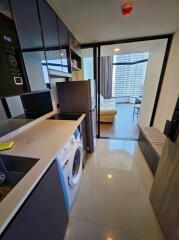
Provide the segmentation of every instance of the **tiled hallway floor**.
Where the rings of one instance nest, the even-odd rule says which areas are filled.
[[[97,141],[97,147],[95,153],[90,155],[86,164],[84,172],[81,181],[80,188],[71,212],[69,224],[66,235],[65,240],[162,240],[164,239],[156,219],[149,201],[149,194],[153,179],[152,175],[136,142],[132,141],[108,140],[101,139]]]
[[[107,137],[125,139],[134,139],[134,140],[138,139],[139,135],[139,131],[138,122],[139,118],[135,115],[133,119],[134,104],[116,104],[117,112],[117,114],[113,123],[100,123],[100,136],[103,137]]]

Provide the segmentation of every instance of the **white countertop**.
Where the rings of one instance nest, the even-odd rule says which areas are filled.
[[[39,158],[40,159],[25,176],[11,191],[0,203],[0,233],[4,230],[7,225],[17,211],[42,177],[56,157],[66,142],[67,142],[74,131],[84,118],[86,114],[83,114],[77,121],[67,120],[43,120],[35,125],[11,138],[15,143],[12,149],[1,153],[4,154],[29,157]]]

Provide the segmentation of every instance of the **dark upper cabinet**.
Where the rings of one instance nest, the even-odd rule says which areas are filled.
[[[0,57],[1,61],[0,68],[0,97],[18,95],[30,91],[29,86],[22,56],[21,48],[20,47],[18,38],[14,21],[11,19],[2,14],[0,14]]]
[[[69,49],[69,33],[68,29],[61,19],[58,17],[57,17],[59,33],[60,37],[60,44],[62,49]]]
[[[12,9],[20,41],[21,46],[23,50],[23,56],[29,83],[31,91],[45,90],[47,88],[46,86],[49,82],[47,67],[43,41],[42,39],[42,35],[40,23],[38,13],[38,6],[36,0],[25,0],[21,1],[11,0]]]
[[[0,0],[0,13],[1,13],[8,17],[12,19],[12,16],[9,4],[9,1],[7,0]]]
[[[37,48],[41,48],[43,47],[41,34],[41,30],[38,16],[36,0],[22,0],[24,1],[11,0],[12,9],[17,29],[18,35],[20,40],[21,48],[24,49]]]
[[[71,77],[72,68],[71,67],[71,62],[77,63],[77,68],[80,68],[81,64],[80,53],[80,45],[69,31],[65,25],[45,0],[25,0],[21,1],[13,0],[0,0],[0,12],[13,19],[14,19],[18,37],[20,44],[17,48],[22,49],[23,57],[21,52],[18,57],[22,63],[21,62],[22,71],[26,79],[26,84],[17,84],[16,88],[21,89],[17,91],[13,90],[10,94],[15,95],[20,94],[24,92],[31,91],[44,90],[49,84],[51,79],[57,79],[63,77]],[[2,86],[1,89],[4,95],[9,96],[9,94]],[[4,69],[1,65],[1,72]],[[3,58],[1,54],[1,59]],[[6,68],[8,69],[8,64]],[[9,5],[10,2],[11,8]]]
[[[66,36],[61,34],[61,26],[59,23],[58,17],[57,16],[53,10],[46,1],[42,0],[38,0],[40,16],[42,26],[42,30],[44,39],[44,44],[46,53],[48,70],[50,78],[58,78],[62,77],[64,72],[65,73],[67,74],[71,72],[69,72],[69,66],[68,56],[69,56],[65,46],[61,46],[61,44],[64,44],[68,46],[68,34],[67,30]],[[63,49],[60,48],[63,47]]]
[[[60,47],[59,43],[59,39],[57,23],[56,16],[55,12],[53,10],[46,1],[42,0],[40,0],[38,1],[39,7],[40,15],[42,27],[44,39],[45,48],[54,47]]]
[[[69,39],[69,33],[68,29],[61,19],[58,16],[57,18],[58,28],[60,41],[61,53],[62,64],[63,68],[63,72],[66,72],[71,73],[71,67],[70,56]]]
[[[58,29],[56,14],[55,13],[46,1],[42,0],[39,0],[38,2],[39,8],[40,18],[42,26],[43,37],[44,39],[44,44],[47,60],[47,64],[50,72],[52,70],[62,71],[62,64],[60,52],[60,45]]]

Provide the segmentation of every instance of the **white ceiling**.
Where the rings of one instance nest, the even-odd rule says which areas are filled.
[[[125,17],[121,15],[121,5],[128,0],[47,0],[61,17],[65,23],[81,43],[87,43],[123,39],[156,35],[172,33],[179,29],[179,0],[132,0],[135,9],[132,15]]]
[[[102,46],[101,49],[101,56],[108,56],[120,54],[136,53],[149,52],[149,53],[156,50],[159,47],[163,46],[164,50],[167,44],[167,39],[157,39],[159,40],[154,40],[138,42],[127,43],[111,45]],[[115,47],[116,48],[118,48],[121,50],[118,52],[114,52]]]
[[[125,43],[120,44],[106,45],[101,47],[101,56],[109,56],[121,54],[136,53],[148,52],[151,53],[152,51],[156,51],[159,48],[165,49],[167,44],[167,39],[159,39],[157,40],[153,40],[137,42]],[[84,48],[86,49],[82,49],[82,57],[92,57],[93,55],[93,49],[91,48]],[[118,52],[114,52],[115,47],[116,48],[118,48],[121,50]]]

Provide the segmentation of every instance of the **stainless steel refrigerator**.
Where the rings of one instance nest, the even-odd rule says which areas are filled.
[[[96,117],[96,97],[95,80],[85,80],[81,81],[77,81],[61,82],[56,83],[58,100],[59,102],[59,108],[61,113],[85,113],[86,115],[85,121],[86,135],[86,146],[87,144],[86,149],[88,152],[93,152],[95,148],[96,142],[96,128],[97,124]]]
[[[159,222],[162,230],[167,240],[179,240],[179,98],[173,114],[172,120],[166,122],[164,133],[167,137],[165,143],[162,153],[154,180],[151,193],[150,198],[154,211]]]

